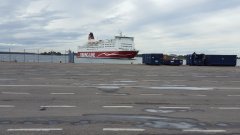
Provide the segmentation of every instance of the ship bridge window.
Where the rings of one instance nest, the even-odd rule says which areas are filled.
[[[133,47],[131,46],[120,46],[123,47]]]
[[[133,45],[130,43],[121,43],[121,45]]]

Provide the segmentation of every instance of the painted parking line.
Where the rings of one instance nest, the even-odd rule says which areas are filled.
[[[125,96],[129,95],[124,93],[121,93],[117,94],[111,94],[114,96]]]
[[[162,109],[191,109],[191,107],[175,107],[177,106],[171,107],[161,106],[157,108]]]
[[[240,87],[215,87],[215,89],[224,90],[240,90]]]
[[[74,85],[0,85],[0,87],[55,87],[59,88],[57,87],[66,88],[76,88],[74,87],[81,88],[94,88],[94,86],[88,86]]]
[[[125,80],[121,80],[119,81],[113,81],[113,82],[126,83],[134,83],[138,81]]]
[[[143,80],[141,81],[150,82],[158,82],[163,80]]]
[[[0,92],[3,94],[18,95],[30,95],[30,93],[26,93],[14,92]]]
[[[235,83],[240,83],[240,81],[229,81]]]
[[[16,106],[12,105],[0,105],[0,108],[14,108]]]
[[[186,87],[186,85],[172,85],[166,84],[168,85],[162,85],[162,87]]]
[[[228,76],[214,76],[217,78],[226,78],[230,76]]]
[[[101,106],[104,108],[133,108],[133,106]]]
[[[216,109],[223,110],[239,110],[240,108],[240,107],[219,107]]]
[[[0,85],[0,87],[71,87],[73,86],[59,85]]]
[[[186,129],[188,130],[183,130],[183,132],[195,132],[208,133],[223,133],[227,131],[225,130],[206,130],[192,129]]]
[[[105,86],[96,87],[96,88],[101,89],[120,89],[120,87],[118,86],[107,86],[103,85]]]
[[[0,85],[0,87],[46,87],[57,86],[61,87],[59,86],[64,86],[62,85]]]
[[[151,89],[167,90],[192,90],[195,91],[193,90],[199,91],[203,91],[214,90],[214,88],[200,87],[147,87]]]
[[[141,132],[145,131],[145,129],[137,128],[103,128],[103,131],[116,131],[114,132],[119,131],[124,131],[137,132]]]
[[[8,132],[42,132],[57,131],[61,131],[64,129],[60,128],[21,128],[17,129],[7,129]]]
[[[227,95],[230,97],[240,97],[240,95]]]
[[[143,96],[162,96],[164,94],[154,93],[144,93],[139,95]]]
[[[49,93],[52,95],[74,95],[76,93]]]
[[[179,82],[185,81],[189,81],[187,80],[170,80],[173,81],[181,81]]]
[[[16,79],[11,79],[5,78],[1,78],[0,81],[7,81],[18,80]]]
[[[206,97],[208,95],[204,95],[198,94],[200,95],[189,95],[191,96],[195,96],[202,97]]]
[[[94,84],[92,85],[101,86],[121,86],[130,85],[128,84]]]
[[[54,105],[50,106],[39,106],[42,108],[73,108],[77,106],[73,106],[63,105]]]

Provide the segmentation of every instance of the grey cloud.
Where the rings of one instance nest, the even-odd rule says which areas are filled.
[[[29,5],[29,1],[28,3],[29,0],[2,0],[0,3],[0,13],[1,19],[7,19],[7,18],[11,19],[11,18],[16,16],[20,14],[22,8],[27,6]]]
[[[77,38],[82,35],[80,32],[62,31],[61,30],[57,31],[52,31],[44,29],[45,25],[46,26],[52,21],[60,19],[62,19],[67,18],[61,15],[61,12],[57,11],[53,11],[43,10],[42,12],[33,14],[26,16],[21,17],[17,17],[12,14],[12,19],[8,21],[7,18],[4,23],[0,23],[0,34],[2,35],[0,38],[0,42],[6,44],[6,47],[11,47],[11,44],[17,43],[27,46],[31,47],[31,45],[40,45],[48,44],[52,43],[53,44],[59,40],[61,41],[68,40],[72,40]],[[14,35],[24,36],[24,34],[30,35],[30,37],[21,37],[19,38]]]
[[[218,12],[222,10],[230,9],[240,7],[240,3],[239,0],[206,0],[208,1],[201,2],[195,5],[193,5],[183,8],[176,8],[175,10],[171,10],[167,12],[161,12],[161,11],[158,6],[154,5],[154,3],[147,1],[138,4],[138,12],[140,15],[140,17],[134,19],[131,25],[130,23],[127,29],[131,29],[134,31],[147,25],[160,24],[167,26],[173,26],[185,24],[186,24],[195,20],[192,20],[199,15],[209,14]],[[181,1],[177,1],[177,2],[172,4],[172,6],[175,4],[181,4]],[[168,8],[172,8],[174,7],[170,7]]]
[[[35,30],[36,31],[31,31],[33,32],[29,33],[33,35],[30,37],[24,38],[20,38],[8,37],[0,38],[0,41],[3,42],[10,43],[14,42],[26,45],[37,44],[41,45],[45,43],[53,43],[54,45],[54,42],[58,41],[71,40],[69,41],[76,39],[81,36],[83,36],[83,33],[77,32],[73,32],[55,31],[51,31]],[[27,31],[24,33],[28,33]]]
[[[120,30],[127,34],[130,33],[134,36],[136,36],[137,46],[138,49],[146,50],[150,47],[145,45],[150,43],[153,50],[181,50],[181,52],[186,52],[190,50],[205,48],[211,44],[216,44],[208,48],[211,49],[215,47],[220,48],[229,44],[236,48],[235,44],[240,43],[236,38],[233,43],[230,36],[220,44],[219,41],[211,40],[214,39],[223,38],[226,33],[215,35],[218,30],[212,32],[209,30],[211,27],[206,28],[206,22],[201,22],[208,19],[226,10],[240,8],[240,4],[239,0],[193,0],[169,0],[167,7],[162,8],[158,5],[165,0],[111,0],[59,0],[55,1],[43,0],[38,0],[36,1],[46,2],[48,6],[37,13],[25,14],[26,10],[25,8],[35,1],[29,0],[2,0],[0,4],[0,44],[0,48],[16,45],[22,45],[25,47],[56,47],[69,43],[76,41],[82,42],[82,41],[88,32],[95,30],[102,34],[113,34],[111,36]],[[225,27],[220,29],[223,31],[227,31],[235,36],[239,35],[239,32],[230,27],[226,28],[224,23],[221,24]],[[127,1],[132,4],[134,8],[128,12],[124,12],[128,7],[121,7],[121,3],[126,2]],[[55,23],[50,22],[59,22],[55,24],[58,25],[57,29],[45,28],[50,24],[54,25]],[[63,27],[68,25],[74,25],[71,28]],[[199,46],[190,46],[195,43]],[[238,13],[233,13],[237,17]],[[68,20],[74,21],[72,23],[68,21]],[[207,29],[202,32],[201,29]],[[203,36],[210,37],[207,39]],[[223,16],[223,20],[227,18]],[[123,11],[117,12],[122,9]],[[232,25],[230,22],[228,25]],[[206,51],[207,49],[202,50]]]
[[[22,29],[23,29],[29,26],[29,24],[20,22],[18,21],[9,21],[11,22],[7,22],[0,24],[0,33],[4,34],[2,33],[8,34],[6,33],[4,32],[9,32],[14,30],[15,31]]]

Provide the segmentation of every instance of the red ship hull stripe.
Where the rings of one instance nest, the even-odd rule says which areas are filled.
[[[93,58],[133,58],[137,55],[138,51],[107,51],[105,52],[78,52],[77,55],[78,58],[84,57]]]

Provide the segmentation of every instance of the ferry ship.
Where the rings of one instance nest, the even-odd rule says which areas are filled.
[[[91,32],[88,37],[88,41],[85,45],[81,46],[78,47],[78,51],[77,56],[79,58],[114,58],[118,59],[125,58],[131,59],[135,57],[138,53],[139,52],[135,49],[134,38],[135,37],[129,37],[123,36],[120,32],[120,35],[115,37],[114,39],[102,40],[95,41],[93,33]]]

